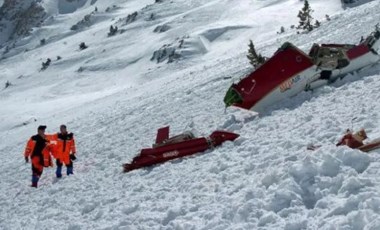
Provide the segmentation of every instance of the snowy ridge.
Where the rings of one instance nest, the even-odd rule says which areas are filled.
[[[29,52],[15,53],[0,62],[1,81],[9,80],[14,85],[0,91],[0,140],[0,154],[2,161],[0,196],[0,229],[288,229],[380,229],[379,159],[378,152],[367,154],[343,147],[336,149],[335,144],[353,117],[357,117],[353,128],[366,128],[369,138],[379,138],[380,67],[376,65],[346,77],[340,81],[312,92],[305,92],[290,100],[275,106],[263,116],[259,117],[254,113],[231,109],[224,113],[223,97],[230,83],[250,70],[245,57],[248,39],[252,38],[260,51],[269,56],[285,41],[290,41],[307,51],[314,42],[357,43],[361,35],[367,35],[380,20],[380,3],[376,1],[342,12],[338,3],[315,0],[310,0],[311,5],[322,17],[327,13],[333,19],[309,34],[297,35],[289,29],[285,34],[275,35],[280,26],[289,26],[296,23],[296,13],[303,5],[298,1],[229,1],[225,0],[207,1],[164,1],[153,5],[153,1],[114,1],[119,7],[107,15],[104,11],[108,5],[99,1],[94,5],[87,5],[69,14],[58,15],[35,31],[29,42],[14,48],[22,50],[29,47]],[[224,129],[240,133],[242,138],[205,153],[122,175],[121,164],[129,161],[143,147],[149,146],[154,141],[156,129],[169,124],[173,135],[190,129],[206,135],[217,129]],[[33,134],[38,124],[48,124],[48,132],[55,132],[62,122],[76,135],[79,158],[74,167],[74,175],[56,181],[53,168],[45,170],[38,189],[29,188],[30,166],[24,164],[21,154],[27,138]],[[154,51],[184,35],[190,36],[186,48],[206,48],[187,56],[186,49],[182,58],[170,64],[149,61]],[[99,9],[97,21],[90,27],[78,32],[69,31],[70,27],[92,11],[96,4]],[[127,31],[107,39],[106,33],[112,23]],[[138,11],[137,22],[126,25],[116,20]],[[39,72],[40,65],[49,56],[54,60],[47,70]],[[153,33],[154,28],[165,23],[172,28],[163,33]],[[306,151],[308,143],[323,144],[322,148],[314,152]],[[281,10],[281,23],[265,15],[272,15],[285,7],[290,11]],[[78,43],[84,40],[90,48],[78,52]],[[41,37],[48,38],[45,46],[38,46]],[[156,14],[157,21],[148,21],[151,13]],[[56,55],[61,55],[63,60],[55,61]]]

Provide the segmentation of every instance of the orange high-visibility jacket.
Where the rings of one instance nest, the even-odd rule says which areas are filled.
[[[27,143],[24,153],[24,157],[39,158],[40,162],[41,165],[45,167],[53,166],[52,160],[51,158],[51,154],[53,151],[53,149],[48,140],[38,135],[36,135],[31,137]]]
[[[57,133],[52,135],[48,135],[49,140],[51,140],[51,142],[55,144],[54,153],[55,158],[66,164],[66,165],[70,163],[70,154],[75,154],[76,152],[75,141],[73,133],[68,133],[65,135],[61,133]]]

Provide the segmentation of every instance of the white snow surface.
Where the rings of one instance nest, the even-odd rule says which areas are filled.
[[[376,65],[350,75],[335,83],[311,92],[306,92],[274,106],[265,114],[258,116],[253,112],[231,108],[224,110],[223,97],[231,83],[238,80],[251,70],[246,55],[248,40],[252,39],[259,51],[269,57],[284,41],[289,41],[307,51],[313,43],[357,43],[362,35],[367,36],[380,20],[380,1],[373,1],[354,8],[343,10],[339,1],[309,0],[316,19],[322,21],[321,27],[307,34],[298,34],[289,27],[298,23],[297,13],[303,3],[298,0],[191,0],[164,0],[160,3],[149,0],[78,1],[75,9],[46,0],[42,3],[49,7],[50,18],[29,37],[17,42],[15,47],[0,62],[0,83],[11,82],[11,86],[0,90],[0,229],[252,229],[362,229],[371,230],[380,229],[380,151],[367,154],[344,147],[336,148],[335,144],[347,127],[351,129],[351,118],[356,117],[353,128],[366,128],[369,137],[373,139],[380,136],[380,66]],[[216,129],[230,130],[242,136],[234,142],[227,142],[215,149],[189,157],[124,174],[121,165],[128,162],[144,147],[149,147],[154,141],[157,128],[171,125],[171,134],[178,134],[185,130],[194,130],[200,135],[208,135]],[[30,165],[24,163],[23,153],[26,142],[40,124],[46,124],[50,133],[56,132],[63,122],[75,134],[78,152],[73,176],[55,179],[54,168],[45,169],[37,189],[30,187],[31,172]],[[179,51],[182,57],[169,64],[150,61],[154,51],[166,44],[175,44],[184,37],[184,45]],[[91,26],[72,32],[69,28],[94,10],[95,5],[99,11],[91,16]],[[116,25],[124,32],[107,38],[109,25]],[[167,32],[153,33],[155,27],[166,24],[171,28]],[[136,22],[125,24],[126,16],[138,11]],[[311,143],[324,145],[314,152],[307,151],[306,146]],[[44,71],[39,71],[46,58],[52,58],[52,64]],[[79,42],[86,42],[88,49],[79,52]],[[286,33],[278,35],[281,26],[286,27]],[[46,45],[40,46],[41,38],[46,38]],[[324,19],[325,13],[331,16],[331,22]]]

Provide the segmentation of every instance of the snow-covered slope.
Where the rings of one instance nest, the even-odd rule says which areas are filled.
[[[315,18],[322,21],[322,27],[308,34],[298,34],[289,27],[297,23],[297,13],[303,3],[297,0],[256,1],[234,0],[175,0],[156,3],[152,0],[89,1],[75,8],[61,7],[54,1],[43,1],[45,8],[52,16],[29,37],[18,41],[0,62],[0,83],[11,82],[11,86],[0,91],[0,156],[2,160],[0,175],[0,229],[290,229],[379,229],[379,158],[376,152],[367,155],[347,148],[337,148],[333,145],[356,116],[355,128],[365,127],[371,139],[380,136],[379,123],[379,65],[349,76],[331,86],[302,94],[273,108],[268,114],[258,117],[253,113],[230,109],[225,113],[222,99],[229,85],[249,71],[249,65],[245,57],[249,38],[253,40],[259,51],[269,56],[285,41],[289,41],[306,50],[315,42],[357,43],[362,35],[367,35],[380,20],[380,2],[376,1],[343,11],[339,1],[310,0]],[[200,155],[125,174],[121,173],[121,164],[130,161],[140,148],[149,147],[155,137],[156,129],[169,124],[174,135],[190,128],[206,135],[217,129],[224,129],[240,133],[242,138]],[[49,132],[55,132],[63,122],[76,134],[78,159],[74,167],[75,175],[58,180],[54,179],[54,169],[45,169],[38,189],[30,188],[30,165],[24,164],[22,154],[27,139],[34,134],[38,124],[47,124]],[[154,53],[164,46],[176,51],[172,63],[167,64],[168,59],[150,61]],[[314,152],[307,152],[306,145],[310,143],[324,144],[322,148]],[[87,16],[89,20],[78,30],[72,31],[71,27]],[[119,27],[119,33],[111,37],[107,37],[110,24]],[[41,65],[48,57],[52,59],[51,66],[40,72]],[[79,51],[79,42],[86,42],[88,49]],[[286,28],[285,34],[276,35],[282,25]],[[164,26],[165,30],[159,33],[156,26]],[[137,11],[136,21],[131,20],[131,15]],[[329,14],[332,20],[324,21],[325,14]],[[44,37],[47,44],[39,44]]]

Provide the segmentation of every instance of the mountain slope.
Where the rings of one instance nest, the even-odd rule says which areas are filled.
[[[92,25],[80,31],[70,31],[70,27],[94,10],[94,5],[88,5],[69,14],[58,15],[44,25],[0,63],[3,81],[8,80],[14,85],[0,92],[0,120],[0,148],[2,163],[0,194],[0,228],[5,229],[280,229],[375,229],[379,228],[379,158],[376,153],[368,155],[346,148],[337,148],[333,145],[350,123],[352,117],[358,117],[354,126],[366,128],[371,139],[380,136],[378,126],[379,66],[374,66],[314,92],[306,92],[273,108],[266,116],[258,117],[253,113],[235,110],[224,111],[222,99],[229,85],[250,70],[246,60],[247,40],[252,38],[260,51],[269,56],[285,41],[290,41],[306,50],[315,42],[356,43],[362,35],[367,35],[379,20],[379,2],[374,1],[342,12],[339,3],[330,3],[328,8],[325,1],[309,1],[322,18],[326,13],[332,17],[332,21],[322,23],[322,27],[308,34],[297,35],[294,30],[287,30],[286,34],[275,35],[281,25],[288,27],[297,22],[296,13],[303,5],[298,1],[227,1],[166,1],[154,4],[150,1],[114,1],[116,8],[107,14],[100,4]],[[240,133],[242,137],[234,143],[226,143],[219,148],[196,156],[125,174],[121,174],[121,164],[132,159],[139,149],[150,145],[154,140],[156,129],[170,124],[173,135],[192,128],[200,134],[208,134],[218,128]],[[53,168],[44,171],[39,189],[29,188],[30,166],[23,163],[22,153],[26,140],[33,134],[38,124],[48,124],[48,132],[55,132],[60,123],[66,123],[77,139],[78,159],[74,167],[75,175],[56,181]],[[149,61],[154,52],[165,44],[173,44],[181,58],[173,63]],[[107,34],[110,24],[116,25],[126,32],[108,38]],[[325,146],[315,152],[307,152],[305,146],[309,143],[319,143]],[[50,56],[54,60],[47,70],[39,72],[40,63]],[[162,33],[153,33],[156,26],[167,24],[171,29]],[[127,16],[138,11],[137,21],[125,25]],[[90,46],[87,50],[79,51],[78,46],[83,40]],[[176,46],[176,37],[185,39],[183,49]],[[47,37],[47,45],[38,46],[41,37]],[[151,13],[157,17],[154,21],[149,20]],[[63,56],[61,60],[55,61],[57,55]],[[16,52],[28,48],[28,52]]]

